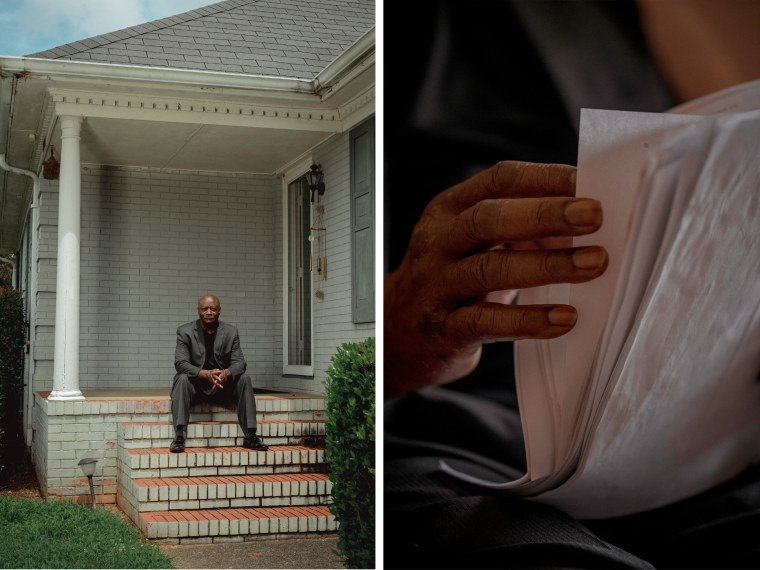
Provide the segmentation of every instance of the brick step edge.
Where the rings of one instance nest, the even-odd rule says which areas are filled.
[[[241,447],[207,448],[187,448],[184,453],[172,453],[166,448],[128,449],[119,448],[117,461],[120,473],[119,479],[124,476],[131,478],[160,477],[162,478],[198,476],[257,475],[288,472],[319,471],[324,472],[327,468],[324,448],[311,448],[303,446],[272,446],[266,452],[249,450]]]
[[[260,437],[308,437],[325,436],[325,422],[321,420],[266,420],[258,422],[257,432]],[[171,422],[123,422],[118,425],[118,439],[126,445],[140,445],[134,442],[143,442],[159,439],[174,439],[174,430]],[[188,425],[186,431],[188,439],[219,439],[242,438],[243,434],[237,422],[228,421],[222,422],[195,422]]]
[[[325,481],[329,479],[328,474],[314,473],[302,474],[264,475],[229,476],[205,477],[175,477],[140,480],[134,481],[138,487],[152,487],[173,486],[196,485],[200,484],[209,485],[226,485],[228,489],[231,489],[230,485],[236,486],[243,485],[250,483],[267,482],[284,482],[297,483],[313,481]]]
[[[140,513],[138,519],[138,526],[148,539],[211,537],[227,537],[253,535],[292,534],[327,532],[337,531],[337,522],[327,506],[305,506],[303,507],[272,507],[225,509],[172,511]]]
[[[276,447],[306,447],[314,449],[324,449],[326,440],[326,435],[293,435],[289,436],[269,435],[262,435],[260,440],[271,448]],[[186,451],[191,449],[198,450],[228,448],[242,448],[243,436],[237,437],[190,437],[185,440]],[[173,438],[157,438],[153,439],[120,441],[120,446],[127,450],[164,449],[169,448]]]
[[[296,507],[320,505],[328,505],[332,503],[332,497],[327,491],[327,486],[323,481],[318,487],[314,481],[304,490],[301,486],[284,488],[270,484],[266,486],[257,484],[251,494],[247,488],[242,496],[221,496],[216,487],[186,487],[186,492],[179,494],[179,488],[161,487],[157,496],[154,487],[152,499],[169,499],[167,500],[143,500],[137,496],[143,489],[136,489],[133,484],[119,487],[121,505],[128,504],[130,513],[161,512],[165,511],[243,508],[286,507]],[[170,497],[179,497],[175,501]],[[171,490],[176,492],[168,494]]]
[[[198,537],[170,538],[163,538],[149,539],[148,542],[154,544],[179,545],[208,544],[221,544],[245,542],[298,539],[316,539],[333,538],[338,539],[338,535],[337,531],[323,531],[300,533],[275,533],[251,535],[214,536]]]
[[[265,506],[285,506],[289,504],[326,504],[331,494],[333,484],[326,473],[294,473],[290,474],[168,478],[160,479],[132,479],[120,489],[130,503],[139,511],[156,510],[167,510],[230,507]],[[163,509],[140,506],[146,503],[162,503],[166,505]],[[225,500],[226,504],[210,504],[206,508],[203,502],[212,502],[216,500]],[[293,503],[294,499],[302,502]]]

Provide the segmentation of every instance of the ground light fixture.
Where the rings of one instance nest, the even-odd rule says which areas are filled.
[[[78,464],[85,476],[87,476],[89,482],[91,503],[89,504],[94,509],[96,502],[93,481],[93,477],[96,467],[97,459],[93,458],[82,458]]]

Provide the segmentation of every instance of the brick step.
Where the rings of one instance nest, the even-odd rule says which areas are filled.
[[[119,447],[118,453],[121,472],[118,478],[181,477],[239,475],[255,475],[279,473],[321,472],[327,471],[323,447],[310,447],[299,445],[270,446],[268,451],[255,451],[240,447],[209,447],[187,448],[184,453],[171,453],[167,447],[157,448],[129,449]]]
[[[168,386],[164,396],[158,397],[110,398],[104,395],[89,397],[84,401],[47,401],[48,391],[40,391],[36,393],[45,403],[48,415],[64,415],[68,416],[93,415],[160,415],[171,413],[171,405]],[[300,419],[299,414],[311,415],[312,419],[323,419],[325,407],[324,397],[317,395],[299,395],[281,396],[256,394],[257,414],[290,414],[292,419]],[[229,414],[231,419],[235,419],[235,413],[224,408],[206,403],[200,403],[192,407],[191,414],[207,415],[214,414]]]
[[[254,535],[277,535],[336,532],[337,528],[335,518],[326,506],[305,506],[303,507],[273,507],[202,510],[186,510],[144,513],[139,514],[137,525],[149,539],[174,539],[180,542],[207,537],[212,541],[243,540]]]
[[[267,411],[263,412],[258,408],[256,416],[258,422],[269,420],[299,420],[303,421],[324,420],[325,416],[324,411],[320,410],[280,411]],[[225,422],[237,422],[237,415],[235,411],[231,411],[223,408],[218,408],[208,411],[204,411],[193,406],[190,415],[190,419],[191,423],[212,421]],[[162,421],[166,418],[170,418],[172,414],[168,413],[167,415],[155,416],[156,421]],[[153,421],[150,418],[145,421]]]
[[[317,473],[285,474],[269,475],[141,479],[131,480],[120,488],[125,500],[138,512],[171,510],[181,510],[250,507],[301,506],[325,504],[329,503],[332,484],[327,474]]]
[[[325,405],[324,398],[287,398],[256,395],[257,420],[275,419],[308,420],[325,420]],[[200,403],[192,407],[190,416],[191,422],[208,421],[237,421],[236,411],[206,403]],[[166,409],[169,414],[171,409]]]
[[[315,445],[324,441],[325,425],[324,420],[263,420],[258,423],[258,435],[269,445]],[[192,423],[187,426],[187,434],[186,447],[208,447],[241,446],[243,442],[243,435],[237,421],[204,421]],[[128,449],[169,447],[174,435],[172,422],[125,422],[118,426],[119,444]]]
[[[168,399],[159,401],[136,401],[119,410],[134,415],[117,419],[115,434],[117,504],[147,537],[173,542],[224,542],[255,539],[259,535],[271,538],[283,535],[336,532],[336,523],[326,506],[331,502],[332,484],[327,475],[329,467],[325,459],[325,424],[324,399],[315,395],[281,397],[257,394],[258,434],[269,447],[267,452],[242,448],[243,439],[235,411],[207,404],[192,406],[185,452],[177,454],[168,451],[174,435]]]

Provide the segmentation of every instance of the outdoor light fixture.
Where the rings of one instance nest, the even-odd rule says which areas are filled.
[[[325,194],[325,185],[323,181],[324,175],[320,164],[313,163],[308,173],[309,181],[309,188],[311,192],[311,202],[314,203],[314,196],[315,190],[318,194],[317,201],[319,201],[319,197]]]
[[[50,147],[50,156],[47,160],[43,162],[43,178],[50,180],[55,180],[59,179],[60,171],[60,163],[56,159],[54,153],[54,147],[52,144]]]
[[[93,458],[82,458],[78,463],[83,473],[87,476],[89,483],[91,499],[91,507],[94,508],[96,502],[93,481],[93,477],[95,470],[97,459]]]

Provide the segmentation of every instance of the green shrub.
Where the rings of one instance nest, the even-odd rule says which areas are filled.
[[[375,558],[375,338],[369,338],[362,342],[342,344],[337,350],[327,371],[326,388],[326,433],[327,459],[330,464],[330,478],[333,484],[331,512],[335,515],[339,525],[338,550],[348,568],[374,568]]]
[[[5,477],[5,465],[14,459],[18,451],[21,434],[21,424],[20,407],[22,399],[25,333],[25,325],[22,294],[11,287],[8,272],[9,266],[2,263],[2,275],[0,275],[0,481]]]
[[[54,501],[46,502],[30,499],[0,497],[0,526],[2,530],[0,561],[0,568],[172,568],[171,559],[157,547],[142,540],[138,530],[119,515],[103,508],[94,509],[67,501]]]

